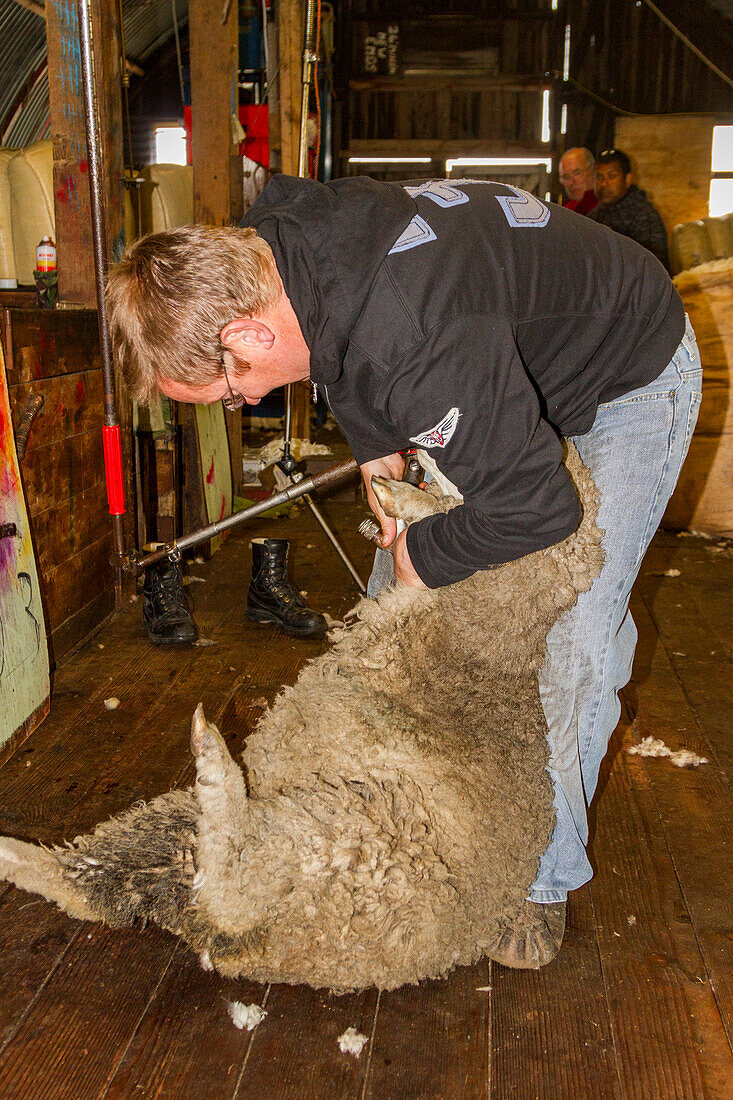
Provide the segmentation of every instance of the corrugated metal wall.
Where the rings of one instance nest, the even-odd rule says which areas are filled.
[[[13,148],[25,146],[49,134],[49,96],[46,63],[46,30],[44,17],[21,6],[13,0],[0,0],[0,145]],[[173,3],[169,0],[123,0],[123,14],[126,56],[131,60],[144,67],[145,60],[173,35]],[[179,29],[188,21],[188,0],[174,0]]]
[[[48,126],[48,84],[45,72],[46,44],[45,19],[11,0],[0,0],[0,54],[2,61],[0,68],[0,145],[18,147],[31,142],[41,135],[44,123]],[[29,119],[23,118],[27,111]]]

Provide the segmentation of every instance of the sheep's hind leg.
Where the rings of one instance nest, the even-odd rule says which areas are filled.
[[[525,900],[523,907],[515,921],[499,935],[486,951],[489,958],[507,967],[521,969],[538,969],[550,962],[557,956],[564,937],[566,913],[566,902],[540,904]]]

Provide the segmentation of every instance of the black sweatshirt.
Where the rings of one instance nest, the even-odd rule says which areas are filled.
[[[638,244],[574,213],[502,184],[456,180],[385,184],[366,178],[341,179],[328,185],[276,175],[243,220],[271,244],[281,277],[311,352],[311,377],[322,389],[359,463],[401,450],[413,442],[429,449],[440,470],[461,490],[465,503],[445,515],[432,516],[408,527],[407,544],[414,567],[427,586],[438,587],[560,541],[578,527],[580,504],[562,462],[560,435],[584,434],[592,427],[597,406],[654,380],[671,360],[685,329],[682,303],[660,263]]]

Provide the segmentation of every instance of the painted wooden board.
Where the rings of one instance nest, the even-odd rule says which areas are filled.
[[[194,405],[197,431],[203,494],[208,524],[217,521],[232,513],[232,475],[228,439],[224,412],[221,402],[210,405]],[[211,543],[212,553],[220,546],[221,536],[217,536]]]
[[[83,638],[114,608],[114,574],[109,565],[111,526],[107,508],[102,447],[103,398],[97,317],[95,310],[14,310],[5,311],[6,376],[13,423],[17,431],[29,396],[42,397],[44,403],[33,424],[22,466],[23,487],[43,596],[50,660],[57,661]],[[129,484],[129,434],[124,419],[125,402],[121,402],[123,466]],[[127,486],[126,500],[134,499]]]
[[[6,744],[17,732],[21,736],[31,731],[48,714],[50,693],[49,661],[39,583],[17,458],[3,357],[0,349],[0,525],[14,525],[16,533],[0,539],[0,745]]]

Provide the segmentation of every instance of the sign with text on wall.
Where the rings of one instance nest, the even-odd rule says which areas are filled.
[[[400,31],[399,24],[395,22],[359,21],[354,32],[354,75],[369,77],[383,76],[398,77],[402,76],[400,49]]]

